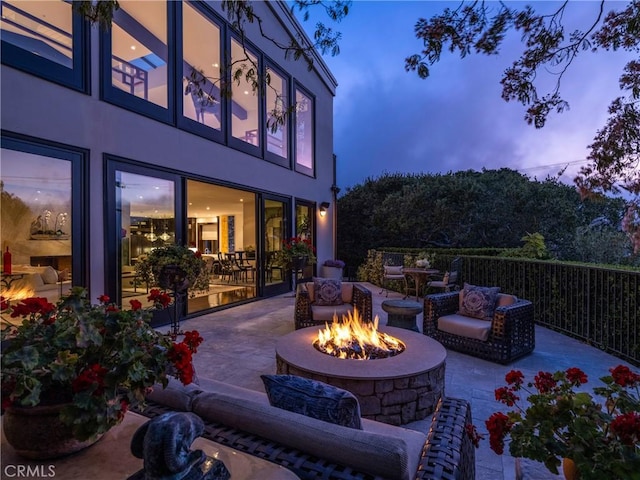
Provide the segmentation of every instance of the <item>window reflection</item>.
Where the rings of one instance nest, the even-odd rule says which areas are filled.
[[[257,56],[244,49],[240,43],[232,39],[231,44],[231,63],[230,67],[232,77],[239,68],[243,72],[238,81],[232,81],[232,98],[231,102],[232,132],[233,137],[237,138],[243,141],[256,146],[260,146],[258,107],[258,95],[253,89],[252,84],[246,80],[246,74],[252,70],[256,71],[258,64]]]
[[[168,81],[167,15],[165,2],[141,2],[133,0],[120,0],[120,9],[115,13],[112,28],[112,84],[121,90],[166,108],[168,104]]]
[[[284,124],[276,124],[275,117],[283,115],[288,107],[288,102],[287,98],[288,92],[287,80],[268,67],[267,74],[270,80],[266,96],[267,128],[267,150],[284,158],[288,158],[288,139],[287,135],[288,127],[288,115],[284,115]],[[272,128],[272,124],[277,125],[277,129]]]
[[[313,173],[313,149],[314,145],[313,132],[313,119],[314,115],[312,99],[299,90],[296,90],[296,160],[296,165],[304,168]]]
[[[184,116],[215,129],[220,130],[221,126],[220,93],[220,28],[187,3],[183,3],[183,47],[184,55],[182,67],[183,71],[183,111]],[[198,95],[198,88],[203,90],[203,95]],[[194,78],[199,83],[195,84],[191,82]]]
[[[72,7],[70,3],[59,1],[3,1],[0,5],[2,22],[1,27],[2,40],[39,56],[60,64],[69,68],[73,68]]]
[[[71,237],[72,225],[72,209],[71,166],[70,161],[3,148],[0,163],[0,200],[1,212],[0,237],[3,253],[8,247],[11,254],[12,273],[15,277],[3,278],[1,295],[12,300],[35,296],[44,297],[50,302],[56,302],[62,293],[67,293],[71,287],[72,245]]]

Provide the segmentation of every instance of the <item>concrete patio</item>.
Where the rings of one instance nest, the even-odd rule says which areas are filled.
[[[283,295],[215,312],[182,322],[183,330],[198,330],[205,339],[194,358],[199,384],[206,389],[209,381],[216,380],[264,392],[260,374],[275,374],[275,346],[278,338],[294,330],[293,321],[295,299],[292,293]],[[494,389],[504,385],[504,375],[513,368],[520,369],[528,380],[540,371],[553,371],[578,365],[589,377],[589,387],[600,384],[598,378],[607,374],[609,368],[621,364],[631,365],[588,345],[542,327],[536,327],[536,348],[532,354],[507,366],[492,363],[452,351],[447,351],[445,395],[466,399],[471,402],[474,421],[480,432],[486,432],[484,422],[493,412],[507,408],[494,400]],[[490,450],[487,437],[476,452],[476,478],[482,480],[506,480],[516,478],[516,460],[508,455],[497,456]],[[559,478],[551,474],[541,465],[527,460],[520,462],[521,478],[534,479]],[[365,284],[373,293],[373,314],[379,317],[381,326],[386,324],[387,316],[380,305],[387,297],[378,294],[380,288],[370,284]],[[430,422],[423,420],[405,426],[426,431]],[[401,294],[390,292],[388,298],[402,298]],[[422,325],[422,313],[416,319],[420,329]]]

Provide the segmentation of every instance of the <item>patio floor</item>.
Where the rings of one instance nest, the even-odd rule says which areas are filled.
[[[295,299],[292,293],[283,295],[215,312],[181,322],[184,330],[198,330],[205,339],[194,358],[197,375],[201,386],[206,389],[209,380],[216,380],[264,392],[260,374],[275,374],[275,347],[277,338],[294,330],[293,317]],[[445,391],[447,396],[463,398],[471,402],[474,422],[480,431],[486,433],[484,422],[492,413],[505,407],[494,400],[494,389],[504,385],[504,376],[510,369],[517,368],[523,372],[526,379],[530,379],[541,370],[552,371],[577,366],[586,372],[591,386],[600,384],[598,378],[607,374],[609,368],[621,364],[632,366],[608,354],[570,338],[542,327],[536,327],[536,348],[532,354],[507,366],[496,364],[452,351],[447,352]],[[516,460],[508,455],[498,456],[489,449],[488,435],[476,452],[476,478],[480,480],[506,480],[516,478]],[[531,479],[561,478],[550,474],[542,465],[526,460],[521,462],[522,478]],[[378,294],[379,287],[364,283],[373,293],[373,314],[379,316],[381,326],[386,324],[387,315],[381,308],[381,304],[387,297]],[[429,421],[410,423],[406,427],[426,431]],[[388,298],[402,298],[401,294],[390,292]],[[420,329],[422,325],[422,313],[417,318]]]

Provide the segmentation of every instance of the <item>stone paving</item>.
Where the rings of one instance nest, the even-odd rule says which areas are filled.
[[[184,321],[181,326],[185,330],[197,329],[205,339],[195,356],[195,365],[200,385],[206,389],[209,380],[217,380],[264,392],[260,374],[276,374],[275,346],[278,338],[294,330],[294,295],[289,293],[222,310]],[[590,386],[599,384],[598,378],[607,374],[609,368],[621,364],[637,369],[619,359],[578,341],[542,327],[536,327],[536,348],[532,354],[507,366],[497,364],[449,350],[447,354],[445,378],[445,395],[453,397],[464,398],[471,402],[473,419],[480,432],[486,432],[484,421],[494,412],[505,407],[494,399],[494,389],[504,385],[504,375],[515,367],[522,371],[528,380],[541,370],[553,371],[577,365],[588,374]],[[516,469],[520,472],[517,478],[534,479],[547,479],[560,478],[549,473],[543,466],[527,460],[520,462],[506,454],[501,456],[495,454],[490,450],[487,437],[476,452],[476,479],[481,480],[508,480],[516,478]],[[381,308],[382,300],[403,297],[400,293],[390,292],[388,297],[379,294],[380,288],[370,284],[364,284],[373,292],[373,314],[379,317],[381,326],[386,324],[387,315]],[[428,427],[428,420],[422,420],[405,426],[425,431]],[[417,323],[421,330],[423,314],[418,314]]]

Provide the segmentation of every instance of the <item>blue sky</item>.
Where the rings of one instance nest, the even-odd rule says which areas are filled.
[[[450,171],[492,169],[506,167],[515,169],[533,178],[543,179],[548,175],[557,175],[560,169],[568,166],[561,180],[571,184],[580,166],[586,164],[587,148],[598,129],[604,125],[610,101],[620,94],[618,80],[623,67],[634,56],[625,52],[584,52],[574,63],[563,79],[561,91],[571,108],[563,113],[551,115],[543,129],[536,129],[524,122],[525,107],[515,102],[508,103],[501,99],[500,74],[518,57],[521,49],[518,35],[511,35],[498,56],[471,55],[461,60],[457,54],[443,54],[442,60],[431,68],[431,76],[424,81],[404,70],[404,57],[420,51],[421,44],[413,34],[414,26],[419,17],[429,18],[446,7],[455,8],[459,2],[411,1],[371,1],[355,0],[345,21],[330,25],[342,33],[339,56],[324,58],[339,83],[334,103],[334,149],[338,159],[337,184],[343,189],[361,183],[368,177],[376,178],[385,173],[445,173]],[[585,25],[595,14],[598,3],[593,1],[572,1],[565,22],[572,30]],[[527,2],[537,10],[551,10],[558,2]],[[301,23],[312,33],[316,19],[325,20],[315,13],[309,21]],[[627,2],[607,2],[605,11],[624,6]],[[541,80],[549,85],[556,81],[554,75],[541,75]]]

